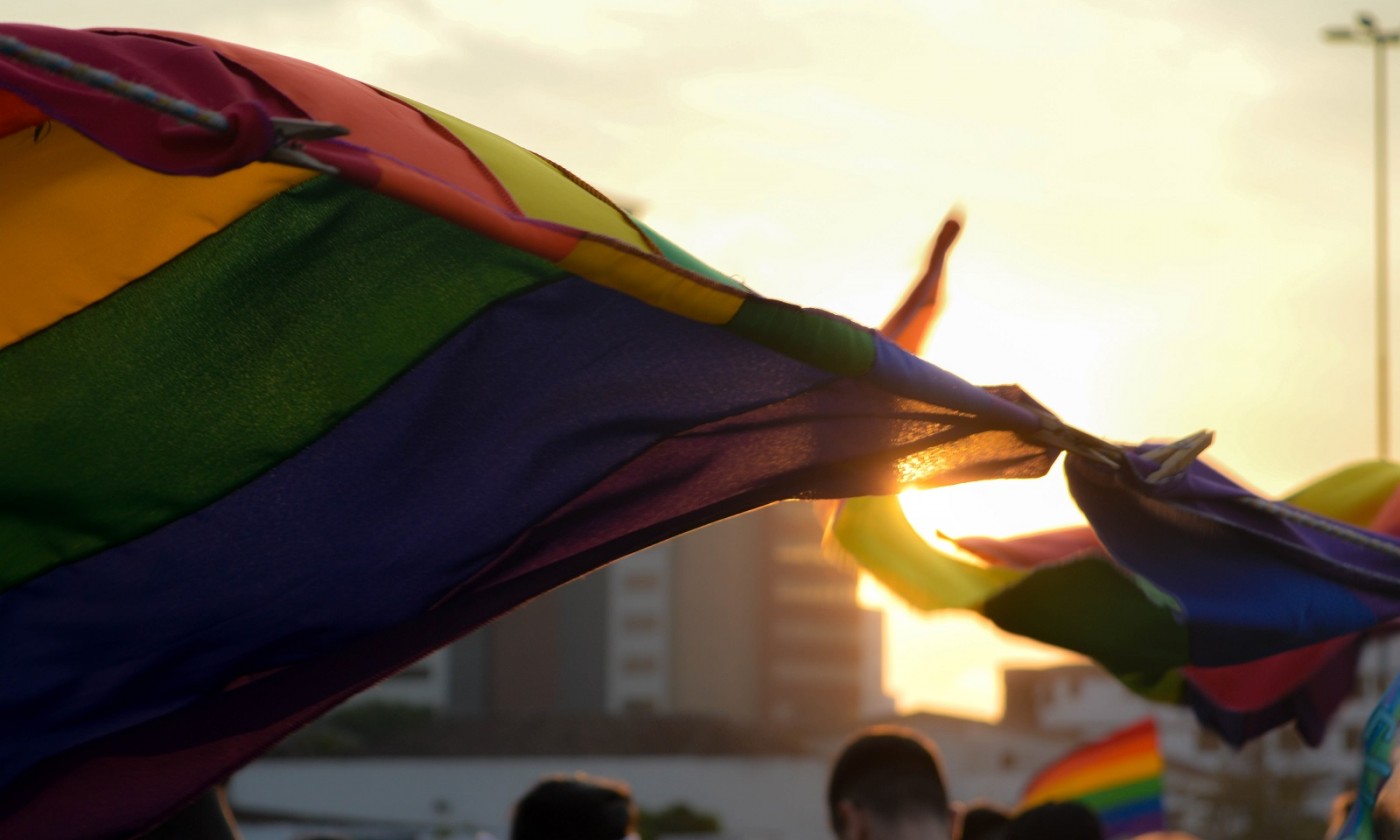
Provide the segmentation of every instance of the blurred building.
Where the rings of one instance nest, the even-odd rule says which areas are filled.
[[[361,697],[421,703],[456,716],[635,714],[703,716],[754,725],[774,723],[807,729],[847,728],[865,717],[891,712],[892,702],[883,689],[883,614],[857,605],[857,573],[849,563],[835,562],[823,553],[820,524],[809,504],[789,503],[772,506],[701,529],[624,559],[535,600],[379,685]]]

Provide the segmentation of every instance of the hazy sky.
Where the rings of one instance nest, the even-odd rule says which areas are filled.
[[[1317,0],[1221,4],[1204,0],[909,0],[507,0],[320,0],[219,3],[0,1],[0,18],[69,26],[118,25],[193,31],[303,57],[446,110],[548,156],[605,191],[641,206],[649,223],[717,267],[770,295],[877,323],[915,272],[935,224],[953,202],[967,207],[968,229],[951,262],[949,304],[926,357],[976,383],[1017,382],[1068,422],[1113,439],[1175,438],[1205,427],[1218,431],[1211,457],[1258,488],[1275,494],[1374,451],[1372,76],[1369,50],[1323,44],[1320,28],[1349,22],[1352,9]],[[986,712],[995,705],[998,653],[986,630],[963,620],[923,620],[897,610],[891,614],[890,685],[906,708],[933,706]],[[911,504],[922,525],[958,534],[1012,532],[1074,519],[1057,478],[1008,494],[999,488],[925,493]],[[1400,23],[1400,3],[1372,6],[1382,22]]]

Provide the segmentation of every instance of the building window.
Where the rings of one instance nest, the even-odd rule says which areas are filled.
[[[656,631],[659,625],[657,618],[653,615],[647,614],[629,614],[623,618],[623,630],[628,633],[650,633]]]
[[[776,639],[787,642],[808,643],[856,643],[858,632],[857,627],[840,624],[825,624],[808,622],[784,622],[776,624],[773,631]]]
[[[624,713],[630,715],[647,715],[654,714],[656,710],[655,703],[652,698],[647,698],[631,697],[624,700]]]
[[[774,588],[777,601],[793,604],[850,604],[855,602],[855,582],[840,582],[825,580],[816,581],[779,581]]]
[[[806,543],[804,544],[780,545],[774,548],[773,553],[774,558],[780,563],[796,565],[813,565],[828,566],[835,565],[826,555],[822,549],[820,543]]]
[[[772,665],[770,673],[776,681],[789,684],[796,683],[805,683],[846,684],[858,682],[860,677],[860,671],[849,662],[815,661],[781,661]]]
[[[659,585],[659,579],[656,574],[648,572],[634,572],[625,576],[623,585],[626,590],[636,592],[647,592],[656,590]]]
[[[654,657],[647,655],[634,655],[623,658],[622,669],[624,674],[635,675],[651,674],[657,670],[657,663]]]

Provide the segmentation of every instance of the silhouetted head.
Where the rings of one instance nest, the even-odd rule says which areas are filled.
[[[1002,840],[1012,817],[1005,810],[989,803],[971,803],[962,812],[959,822],[960,826],[957,840]]]
[[[1004,840],[1104,840],[1103,827],[1097,815],[1088,807],[1076,802],[1052,802],[1032,808],[1015,816],[1010,823],[1004,836]]]
[[[848,743],[833,765],[827,791],[827,803],[833,832],[843,840],[882,840],[887,837],[948,838],[950,815],[947,791],[936,748],[926,738],[908,729],[888,726],[868,728]]]
[[[538,783],[517,802],[511,828],[511,840],[621,840],[634,830],[637,819],[636,808],[629,789],[624,783],[580,774],[550,777]]]

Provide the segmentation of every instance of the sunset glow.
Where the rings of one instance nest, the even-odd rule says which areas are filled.
[[[869,575],[863,575],[859,592],[863,604],[886,611],[886,682],[897,691],[897,704],[902,711],[933,710],[990,720],[998,718],[1002,703],[1001,668],[1008,665],[1043,666],[1077,660],[1072,654],[1001,632],[982,616],[964,612],[919,613],[903,603]],[[1000,481],[923,491],[906,491],[900,498],[911,523],[925,539],[956,551],[951,544],[939,539],[939,531],[952,536],[1012,536],[1083,521],[1066,492],[1058,467],[1052,475],[1036,481]]]

